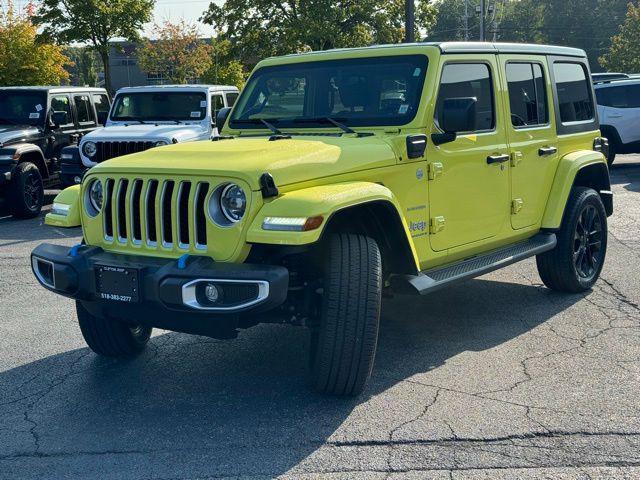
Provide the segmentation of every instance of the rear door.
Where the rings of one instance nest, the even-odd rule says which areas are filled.
[[[558,148],[555,127],[550,110],[553,103],[550,76],[545,56],[500,55],[499,59],[504,85],[507,93],[506,110],[506,128],[511,167],[511,225],[514,230],[531,226],[540,223],[558,161]]]
[[[432,133],[438,133],[444,100],[448,98],[477,98],[475,131],[459,133],[456,140],[437,146],[428,141],[427,159],[429,159],[430,239],[432,250],[439,251],[467,245],[496,236],[508,224],[509,180],[509,166],[505,130],[504,110],[500,102],[500,96],[495,94],[499,86],[499,74],[495,55],[474,55],[472,60],[450,60],[445,55],[440,70],[439,88]]]

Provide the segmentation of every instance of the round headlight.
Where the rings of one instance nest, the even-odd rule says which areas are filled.
[[[162,140],[155,142],[154,145],[156,147],[164,146],[169,144],[169,142]]]
[[[83,146],[83,153],[88,157],[93,157],[96,155],[97,151],[97,147],[95,143],[93,142],[86,142]]]
[[[235,223],[241,220],[245,213],[247,202],[246,195],[242,188],[235,184],[231,183],[224,187],[220,195],[220,203],[221,211],[228,220]]]
[[[93,180],[89,187],[88,194],[89,200],[91,207],[95,210],[95,214],[101,211],[103,204],[103,192],[102,183],[98,180]]]

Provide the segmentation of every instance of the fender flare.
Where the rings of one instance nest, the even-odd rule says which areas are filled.
[[[576,179],[582,177],[581,173],[594,169],[598,170],[597,176],[590,186],[596,190],[603,197],[603,201],[607,207],[607,213],[610,214],[612,210],[612,203],[610,187],[610,182],[606,160],[602,153],[589,150],[582,150],[570,153],[562,157],[557,168],[541,224],[541,228],[545,229],[556,230],[560,228],[568,199],[572,188],[576,184]]]
[[[29,155],[29,161],[37,166],[43,179],[49,178],[49,172],[45,156],[41,148],[34,144],[30,143],[19,143],[4,148],[3,150],[13,150],[15,155],[17,158],[17,163],[21,163],[23,161],[23,157]]]
[[[314,244],[322,239],[333,219],[338,214],[354,208],[376,205],[384,205],[397,216],[403,230],[402,237],[406,241],[411,259],[411,269],[417,271],[419,263],[415,247],[406,222],[401,213],[402,209],[395,195],[386,187],[377,183],[363,182],[347,182],[306,188],[285,193],[272,200],[267,200],[255,217],[248,229],[246,239],[247,243],[297,246]],[[310,231],[285,231],[265,230],[262,228],[265,217],[301,217],[307,218],[322,216],[322,222],[318,228]]]
[[[73,185],[63,190],[55,197],[53,202],[54,208],[58,206],[67,209],[67,215],[59,214],[52,211],[45,216],[45,224],[51,226],[63,227],[64,228],[76,227],[81,225],[81,185]]]

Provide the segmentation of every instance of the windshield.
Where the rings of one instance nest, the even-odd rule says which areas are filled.
[[[141,92],[137,93],[123,93],[116,96],[110,120],[119,121],[133,120],[142,121],[200,121],[206,117],[207,109],[207,100],[204,92]]]
[[[9,124],[38,126],[43,124],[46,113],[47,98],[45,93],[41,92],[28,92],[13,90],[2,90],[0,93],[0,125],[5,125]]]
[[[427,66],[427,57],[421,55],[401,56],[323,61],[267,67],[257,70],[250,79],[234,109],[230,124],[231,128],[264,128],[264,119],[280,128],[324,126],[331,125],[327,118],[341,122],[348,126],[381,126],[406,124],[415,117],[419,104]]]

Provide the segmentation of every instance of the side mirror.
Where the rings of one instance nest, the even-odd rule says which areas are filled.
[[[218,129],[220,131],[224,126],[228,118],[231,111],[231,107],[224,107],[219,110],[216,115],[215,120],[215,125]]]
[[[97,116],[98,122],[100,125],[105,125],[108,118],[108,112],[102,111],[101,112],[97,112]]]
[[[445,133],[432,134],[432,140],[436,146],[438,145],[456,140],[457,133],[474,131],[476,128],[476,111],[477,99],[474,97],[461,97],[457,98],[448,98],[443,101],[441,114],[439,119],[440,127]]]
[[[61,125],[65,125],[69,123],[69,119],[68,112],[64,111],[53,111],[51,117],[52,122],[55,128],[59,128]]]

